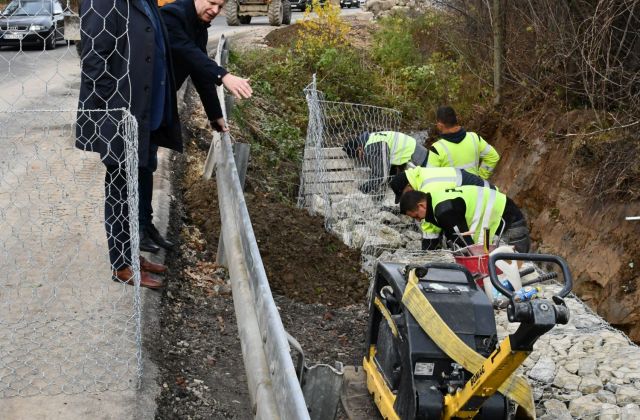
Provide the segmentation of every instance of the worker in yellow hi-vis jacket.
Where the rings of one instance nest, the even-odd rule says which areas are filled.
[[[436,126],[440,134],[439,139],[429,148],[427,167],[453,167],[463,169],[484,179],[489,179],[493,172],[500,158],[496,150],[476,133],[467,131],[458,124],[457,117],[454,109],[448,106],[442,106],[437,109],[436,120]]]

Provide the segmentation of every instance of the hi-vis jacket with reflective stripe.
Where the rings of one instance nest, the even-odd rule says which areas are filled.
[[[427,193],[441,189],[453,188],[462,185],[462,175],[460,169],[449,167],[428,168],[419,167],[406,170],[405,173],[410,186],[415,190]],[[428,239],[433,240],[439,238],[441,231],[439,227],[423,220],[421,227],[423,234],[423,239]]]
[[[386,131],[384,132],[375,132],[370,134],[364,148],[364,158],[371,171],[369,180],[360,186],[360,190],[365,193],[378,191],[382,185],[386,182],[390,174],[392,166],[407,166],[411,167],[425,165],[427,157],[427,149],[417,142],[414,138],[399,132]]]
[[[419,167],[407,169],[405,172],[409,184],[414,190],[429,193],[434,190],[452,188],[462,185],[462,174],[459,168],[447,167],[427,168]]]
[[[426,193],[430,193],[437,190],[452,188],[465,185],[472,185],[483,186],[491,188],[496,188],[487,181],[482,179],[476,175],[468,173],[461,169],[448,167],[430,168],[417,167],[406,170],[405,172],[408,182],[412,189]],[[428,222],[423,221],[421,227],[423,234],[423,239],[433,240],[439,238],[441,232],[440,228]]]
[[[461,230],[466,227],[471,234],[474,243],[483,243],[483,232],[485,228],[489,229],[490,239],[494,236],[500,224],[506,204],[506,195],[493,189],[475,186],[462,186],[453,188],[431,192],[431,208],[427,211],[433,211],[432,217],[428,216],[426,221],[433,220],[434,224],[442,228],[449,237],[456,226]],[[450,214],[461,214],[463,209],[455,207],[460,206],[460,197],[464,202],[464,220],[451,220]],[[462,222],[466,222],[466,226],[460,226]]]
[[[464,169],[470,173],[478,175],[484,179],[488,179],[493,172],[500,158],[496,150],[481,137],[477,133],[471,132],[467,132],[465,138],[458,143],[455,143],[441,138],[431,146],[438,152],[429,154],[427,167],[453,167]]]
[[[414,138],[402,133],[389,131],[371,133],[365,145],[365,148],[373,143],[384,142],[388,145],[389,152],[388,157],[390,165],[403,165],[409,162],[415,150],[417,142]]]

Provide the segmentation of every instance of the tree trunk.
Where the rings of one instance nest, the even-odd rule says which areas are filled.
[[[502,103],[503,85],[504,61],[505,50],[504,41],[506,29],[505,11],[504,8],[504,0],[493,0],[493,16],[494,14],[493,25],[494,51],[494,64],[493,68],[494,72],[494,105],[499,105]]]

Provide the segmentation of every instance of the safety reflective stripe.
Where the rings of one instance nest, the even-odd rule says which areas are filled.
[[[476,204],[473,217],[471,226],[468,227],[473,234],[474,242],[477,242],[478,225],[482,217],[483,206],[483,202],[484,188],[478,186],[477,191]]]
[[[388,153],[388,149],[385,144],[382,148],[382,155],[381,155],[383,171],[383,180],[385,180],[389,177],[389,173],[391,168],[391,166],[387,153]]]
[[[438,144],[443,147],[444,150],[446,155],[449,162],[449,166],[453,167],[455,166],[453,160],[452,155],[449,149],[444,142],[439,142],[436,144]]]
[[[484,187],[487,188],[491,188],[491,187],[490,183],[486,180],[483,180],[484,184]]]
[[[492,189],[489,194],[489,197],[485,206],[484,210],[484,214],[482,224],[482,229],[479,231],[482,232],[486,229],[488,229],[493,209],[496,199],[496,191]],[[480,235],[480,240],[475,242],[481,243],[485,242],[484,241],[484,235]]]
[[[493,149],[494,148],[490,145],[487,145],[484,150],[480,153],[480,158],[484,157],[485,156],[490,153]]]
[[[428,185],[433,183],[448,182],[458,182],[458,177],[456,176],[452,176],[448,177],[440,177],[428,178],[423,181],[420,188],[421,190]],[[461,184],[457,183],[458,187]]]
[[[409,143],[410,143],[410,137],[404,134],[400,134],[401,141],[396,142],[399,143],[398,148],[398,153],[407,149]],[[395,155],[393,155],[393,158],[395,159],[398,157]]]
[[[462,171],[459,169],[457,168],[455,169],[456,173],[456,186],[461,186],[462,184]]]
[[[480,167],[482,169],[487,169],[485,170],[492,172],[494,168],[488,165],[483,163]]]
[[[399,141],[398,137],[400,133],[396,132],[394,134],[394,138],[393,145],[391,148],[391,160],[393,161],[395,157],[396,153],[398,149]]]
[[[429,233],[423,232],[422,238],[425,239],[438,239],[440,236],[440,234],[436,233]]]
[[[457,165],[456,168],[463,169],[475,168],[476,167],[475,163],[470,163],[462,165]]]
[[[477,165],[480,159],[479,156],[479,144],[480,142],[479,137],[476,133],[475,135],[474,142],[475,155],[475,159],[474,164]]]

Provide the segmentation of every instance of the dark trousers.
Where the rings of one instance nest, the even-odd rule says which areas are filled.
[[[157,168],[157,156],[158,146],[152,143],[149,149],[149,158],[148,162],[140,162],[138,177],[139,185],[139,228],[141,232],[152,223],[153,215],[152,199],[153,195],[153,174]]]
[[[105,185],[105,226],[109,250],[109,254],[111,265],[113,270],[120,270],[131,265],[131,257],[129,213],[126,169],[122,166],[106,166]]]

